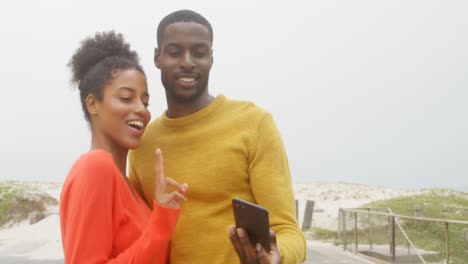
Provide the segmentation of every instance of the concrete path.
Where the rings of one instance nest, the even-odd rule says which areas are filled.
[[[376,262],[370,260],[363,256],[358,255],[358,256],[348,252],[344,252],[342,248],[329,244],[324,243],[317,241],[308,241],[307,248],[307,259],[303,264],[375,264]],[[0,256],[0,263],[3,264],[62,264],[63,260],[34,260],[22,257],[4,256]]]
[[[0,256],[0,263],[3,264],[62,264],[65,262],[62,260],[32,260],[27,258],[15,257],[6,257]]]
[[[308,241],[307,248],[307,260],[303,263],[308,264],[375,264],[376,262],[370,260],[364,256],[358,255],[348,252],[344,252],[342,247],[332,245],[317,241]]]

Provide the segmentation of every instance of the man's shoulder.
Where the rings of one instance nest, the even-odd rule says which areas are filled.
[[[160,125],[161,127],[162,121],[162,117],[161,115],[159,116],[153,120],[149,122],[145,130],[145,132],[149,130],[157,129]]]
[[[233,112],[241,113],[245,115],[262,117],[269,114],[269,111],[253,102],[248,100],[244,100],[234,99],[228,98],[230,99],[226,99],[226,109]]]

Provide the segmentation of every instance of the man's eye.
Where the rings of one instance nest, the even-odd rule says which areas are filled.
[[[174,57],[176,57],[180,55],[180,51],[176,50],[169,50],[168,52],[169,56]]]
[[[195,51],[194,54],[195,57],[201,58],[201,57],[205,56],[206,52],[200,51]]]

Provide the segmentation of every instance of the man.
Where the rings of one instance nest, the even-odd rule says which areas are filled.
[[[261,254],[271,263],[278,262],[280,255],[282,263],[302,263],[305,258],[305,239],[295,219],[292,184],[285,150],[279,133],[270,114],[266,111],[248,102],[231,100],[222,95],[215,97],[209,94],[208,87],[209,74],[213,63],[213,31],[209,22],[201,15],[189,10],[180,10],[167,15],[160,23],[157,30],[157,45],[154,60],[156,66],[161,72],[161,80],[165,88],[168,110],[147,127],[139,148],[130,154],[130,178],[137,191],[144,195],[148,204],[152,205],[155,184],[153,174],[155,148],[161,148],[165,159],[165,174],[179,182],[187,182],[190,190],[187,194],[188,201],[182,206],[181,215],[171,242],[171,263],[239,263],[239,257],[242,263],[256,263]],[[227,235],[228,227],[234,223],[231,200],[235,197],[253,202],[269,209],[270,228],[276,232],[276,240],[272,237],[273,250],[268,254],[249,245],[245,231],[231,227]]]

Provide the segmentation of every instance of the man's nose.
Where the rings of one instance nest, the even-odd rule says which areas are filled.
[[[195,64],[191,55],[190,52],[186,52],[183,57],[181,66],[185,69],[190,69],[190,70],[194,68],[195,66]]]

